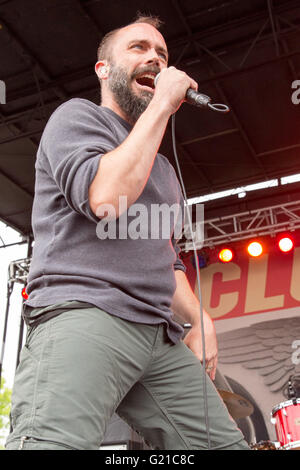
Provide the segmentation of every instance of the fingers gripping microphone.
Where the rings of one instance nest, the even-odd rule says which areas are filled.
[[[224,104],[212,104],[211,101],[212,101],[210,97],[206,95],[196,91],[191,88],[189,88],[186,93],[186,101],[190,104],[200,107],[205,108],[209,108],[215,111],[220,112],[226,113],[229,112],[229,107]],[[156,87],[160,74],[159,72],[155,77],[154,82],[154,87]]]

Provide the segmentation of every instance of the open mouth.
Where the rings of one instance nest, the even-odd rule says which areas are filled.
[[[156,74],[148,73],[143,74],[143,75],[136,77],[135,81],[139,87],[149,91],[153,91],[155,87],[154,86],[154,81]]]

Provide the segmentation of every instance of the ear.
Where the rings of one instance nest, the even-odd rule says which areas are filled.
[[[107,61],[105,60],[99,60],[95,65],[95,71],[97,75],[100,80],[106,79],[108,78],[109,70],[109,66]]]

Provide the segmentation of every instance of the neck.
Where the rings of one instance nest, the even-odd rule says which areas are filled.
[[[107,107],[108,108],[115,112],[118,115],[124,120],[128,122],[128,123],[132,125],[135,123],[130,122],[130,120],[128,117],[122,110],[118,104],[111,95],[108,95],[102,94],[101,99],[101,106]]]

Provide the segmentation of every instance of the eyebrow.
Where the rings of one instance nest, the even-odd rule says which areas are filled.
[[[128,43],[128,47],[133,44],[136,43],[147,45],[149,46],[150,44],[151,43],[147,40],[143,39],[134,39],[136,40],[132,40]],[[158,46],[155,49],[160,52],[163,52],[165,54],[167,59],[168,59],[168,52],[164,47]]]

